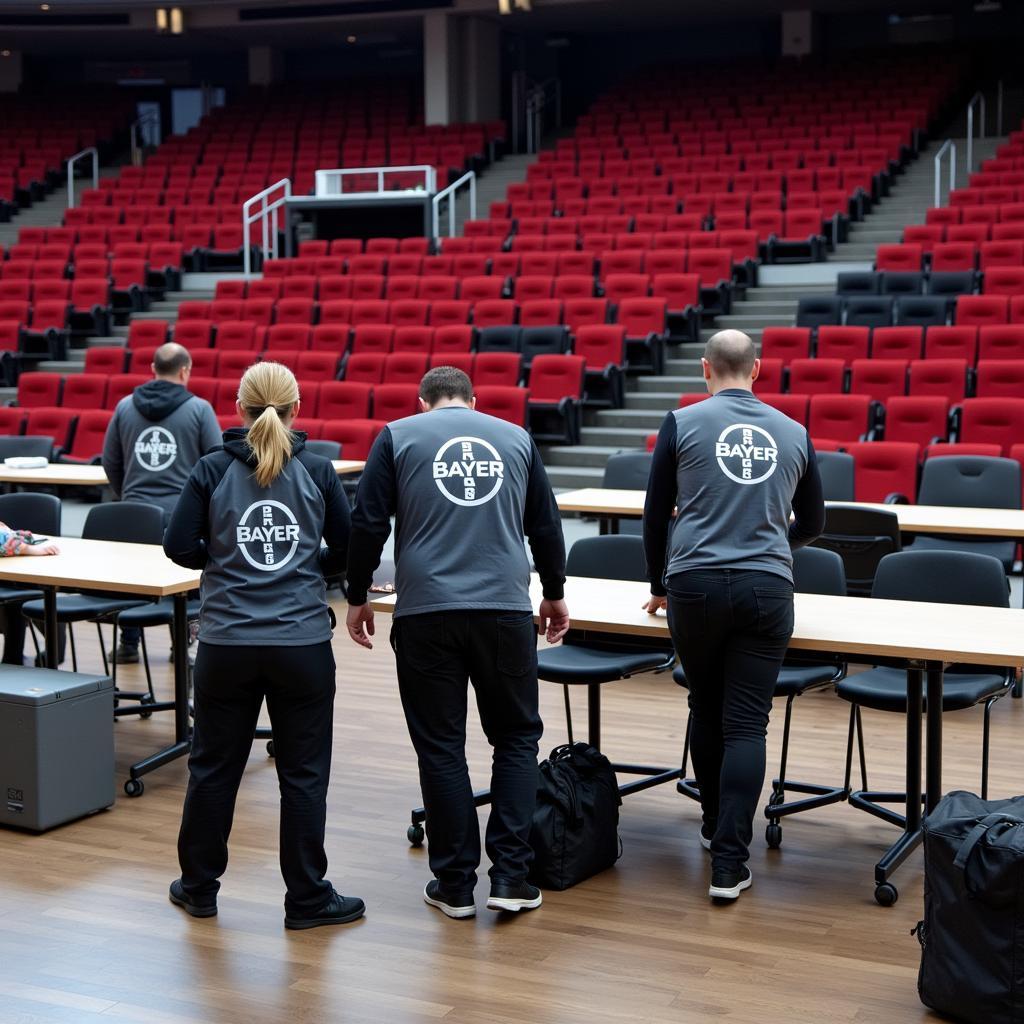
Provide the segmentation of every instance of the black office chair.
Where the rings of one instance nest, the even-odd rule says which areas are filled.
[[[0,495],[0,520],[14,529],[27,530],[39,536],[58,537],[61,531],[61,502],[55,495],[42,493],[25,492]],[[43,595],[40,590],[12,584],[0,587],[0,604],[6,616],[20,616],[23,603],[32,600],[42,600]],[[17,651],[17,660],[9,663],[20,663],[22,652]],[[9,653],[5,650],[5,659]]]
[[[544,355],[551,354],[556,355],[568,353],[570,349],[570,339],[568,330],[565,326],[552,325],[546,326],[521,328],[520,341],[520,349],[523,355],[523,364],[528,371],[536,355]]]
[[[560,684],[563,688],[569,743],[574,741],[569,687],[573,685],[587,686],[588,703],[589,743],[600,748],[600,686],[647,672],[665,672],[675,663],[675,654],[670,641],[654,641],[647,639],[604,641],[599,638],[576,634],[571,630],[561,644],[538,652],[538,674],[540,679]],[[573,544],[567,559],[567,575],[603,579],[645,581],[646,575],[642,540],[638,537],[616,535],[585,538]],[[680,778],[678,769],[629,764],[612,766],[616,772],[644,776],[640,780],[620,786],[620,794],[625,795]]]
[[[848,453],[824,451],[815,453],[825,499],[835,501],[853,501],[855,492],[854,483],[855,474],[854,457]]]
[[[879,565],[872,594],[874,598],[903,601],[942,601],[950,604],[1009,607],[1009,588],[1002,566],[996,558],[986,555],[948,551],[906,551],[886,556]],[[1010,690],[1015,676],[1013,668],[997,669],[987,666],[955,665],[945,670],[943,685],[943,713],[962,710],[984,703],[981,782],[981,799],[987,799],[990,738],[990,713],[992,705]],[[855,709],[864,708],[905,715],[907,708],[907,680],[905,670],[879,666],[842,680],[837,687],[838,696],[851,703]],[[905,816],[881,805],[906,802],[906,793],[868,791],[866,780],[863,789],[852,794],[849,799],[851,804],[894,825],[905,826]]]
[[[651,453],[643,452],[619,452],[609,457],[605,467],[601,488],[646,491],[652,459]],[[640,535],[642,531],[642,522],[638,520],[612,520],[617,523],[618,529],[610,531],[631,535]],[[608,520],[601,519],[601,530],[604,534]]]
[[[140,701],[139,713],[150,714],[143,706],[155,703],[151,679],[145,693],[117,691],[116,659],[111,672],[102,632],[102,622],[110,622],[113,627],[113,647],[116,651],[120,615],[129,609],[151,605],[152,601],[123,594],[95,591],[57,595],[57,622],[67,624],[73,670],[77,671],[77,658],[72,623],[88,621],[96,623],[105,675],[112,675],[116,698]],[[162,543],[164,527],[164,511],[159,506],[136,502],[116,502],[94,506],[87,515],[82,534],[84,539],[150,544]],[[23,613],[31,625],[37,626],[44,621],[44,601],[32,600],[23,605]]]
[[[339,442],[327,440],[308,439],[305,444],[306,449],[313,453],[332,460],[337,460],[342,458],[342,446]]]
[[[924,275],[920,272],[890,272],[882,273],[882,294],[889,295],[921,295],[923,290]]]
[[[837,274],[837,294],[842,296],[859,295],[877,295],[880,291],[880,279],[882,275],[878,272],[870,271],[868,272],[845,272]]]
[[[927,459],[924,464],[917,502],[923,505],[1021,509],[1021,466],[1014,459],[980,456],[943,456]],[[998,559],[1008,574],[1013,569],[1016,541],[999,539],[991,540],[945,535],[918,535],[907,549],[922,550],[959,551],[989,555]]]
[[[895,326],[940,326],[948,323],[949,307],[946,297],[933,295],[902,295],[897,301],[896,307]]]
[[[780,671],[773,697],[786,699],[780,767],[778,777],[773,780],[771,796],[764,812],[767,819],[766,842],[770,848],[778,848],[782,841],[781,817],[848,800],[851,793],[852,740],[855,730],[860,744],[862,779],[864,770],[864,755],[858,708],[851,709],[848,746],[843,786],[839,787],[788,780],[786,775],[793,703],[797,697],[810,691],[833,685],[845,676],[848,666],[841,660],[810,663],[787,657]],[[842,560],[836,553],[808,546],[794,553],[794,591],[802,593],[846,596],[846,581]],[[684,745],[681,780],[677,785],[678,791],[699,802],[699,790],[694,779],[686,777],[692,720],[688,717]],[[687,686],[684,670],[677,666],[672,677],[682,688]],[[807,798],[786,802],[786,791],[807,794]]]
[[[947,304],[955,303],[956,297],[962,294],[970,294],[977,291],[977,274],[973,271],[948,271],[946,272],[931,272],[927,281],[926,293],[930,295],[941,296],[947,299]]]
[[[823,534],[814,542],[814,546],[837,552],[843,560],[847,585],[847,593],[852,596],[869,596],[878,565],[885,556],[902,550],[897,514],[881,510],[866,509],[849,506],[833,506],[826,509],[826,520]]]
[[[17,457],[41,457],[51,460],[53,452],[54,441],[52,437],[40,435],[29,435],[25,436],[6,436],[0,437],[0,462],[8,458]]]

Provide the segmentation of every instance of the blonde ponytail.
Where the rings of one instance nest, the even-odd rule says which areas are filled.
[[[237,400],[253,421],[247,435],[247,441],[257,460],[255,476],[260,487],[269,487],[282,471],[291,455],[293,440],[292,432],[282,423],[299,400],[298,385],[292,372],[282,364],[271,362],[262,362],[251,365],[241,379]]]

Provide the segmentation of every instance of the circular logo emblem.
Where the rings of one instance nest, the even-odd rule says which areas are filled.
[[[155,472],[165,470],[175,461],[178,449],[174,436],[166,428],[159,426],[152,426],[143,430],[136,440],[134,450],[136,459],[140,466],[146,470]]]
[[[744,485],[759,484],[770,478],[777,468],[778,460],[778,447],[773,437],[762,428],[751,424],[734,424],[723,430],[716,444],[716,456],[718,464],[724,474],[733,481]]]
[[[272,572],[283,568],[295,555],[299,541],[299,529],[296,518],[290,509],[279,501],[268,499],[252,503],[242,515],[236,529],[237,543],[240,551],[249,564],[258,570]]]
[[[473,437],[457,437],[446,442],[439,448],[432,466],[432,475],[441,494],[455,504],[466,507],[482,506],[497,494],[503,484],[504,464],[497,450],[489,442]]]

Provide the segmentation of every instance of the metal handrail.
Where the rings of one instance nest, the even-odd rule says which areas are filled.
[[[142,162],[142,148],[139,144],[139,129],[144,125],[148,124],[159,125],[159,116],[156,111],[150,111],[136,119],[130,126],[130,149],[132,166],[140,166]]]
[[[439,237],[440,231],[440,203],[447,198],[448,204],[448,237],[455,237],[455,214],[456,208],[455,193],[468,183],[469,189],[470,219],[476,219],[477,208],[476,175],[474,171],[469,171],[433,197],[432,202],[432,235],[435,239]]]
[[[951,139],[947,139],[936,154],[934,158],[934,207],[941,207],[941,160],[948,149],[950,153],[949,176],[949,188],[951,192],[955,188],[956,170],[956,143]]]
[[[979,141],[985,139],[986,103],[984,94],[980,91],[973,95],[968,103],[966,111],[967,119],[967,136],[966,140],[967,154],[967,174],[971,173],[973,169],[973,145],[974,123],[974,109],[977,104],[980,108]]]
[[[342,195],[357,195],[361,197],[375,197],[408,193],[409,189],[384,189],[384,178],[386,174],[395,173],[422,172],[424,176],[424,190],[431,195],[437,191],[436,169],[431,165],[397,165],[353,168],[319,169],[315,171],[314,184],[314,195],[319,196]],[[377,174],[377,192],[344,193],[340,185],[345,177],[369,174]],[[328,184],[332,177],[338,177],[338,188],[336,192],[329,191]]]
[[[243,268],[246,275],[252,273],[252,260],[250,226],[257,221],[262,221],[262,250],[264,257],[277,258],[278,252],[278,209],[285,205],[292,196],[290,179],[284,178],[248,199],[243,205],[242,215],[243,225]],[[285,192],[273,202],[268,202],[269,196],[282,187]],[[250,213],[252,206],[257,203],[263,204],[256,213]]]
[[[92,157],[92,166],[93,188],[99,188],[99,162],[98,149],[94,147],[88,147],[72,156],[67,163],[67,206],[72,208],[75,204],[74,183],[74,169],[77,162],[88,155]]]

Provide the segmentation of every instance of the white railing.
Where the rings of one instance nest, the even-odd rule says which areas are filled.
[[[315,172],[314,185],[314,195],[318,197],[347,196],[362,198],[374,198],[406,194],[411,191],[422,191],[433,195],[437,190],[436,169],[429,165],[407,165],[403,166],[384,166],[357,168],[320,169]],[[409,174],[415,171],[423,175],[423,188],[385,188],[385,176],[389,174]],[[377,191],[354,190],[349,192],[344,191],[345,178],[372,175],[377,177]]]
[[[979,128],[979,141],[985,139],[986,103],[984,95],[980,90],[969,100],[966,111],[967,122],[966,139],[967,161],[966,173],[970,174],[973,170],[974,110],[977,105],[980,109]]]
[[[476,219],[477,206],[476,183],[476,175],[474,171],[469,171],[432,198],[432,235],[435,239],[440,237],[440,206],[443,201],[447,201],[448,237],[454,237],[456,230],[456,210],[457,200],[456,195],[459,190],[468,186],[469,192],[469,219]]]
[[[247,275],[252,273],[251,226],[259,220],[262,230],[262,250],[264,258],[278,258],[278,210],[285,205],[292,195],[290,179],[282,179],[253,196],[243,204],[243,268]],[[280,190],[281,194],[271,202],[270,197]],[[259,203],[259,208],[253,213],[253,206]]]
[[[934,158],[934,207],[941,207],[941,161],[944,155],[949,151],[949,190],[951,191],[955,188],[956,174],[956,145],[952,139],[947,139],[936,154]]]
[[[131,162],[133,166],[141,166],[143,149],[146,143],[139,130],[146,126],[152,126],[159,129],[160,119],[157,111],[151,111],[137,118],[130,126],[130,146]],[[160,144],[158,139],[156,144]]]
[[[68,160],[67,165],[67,206],[72,208],[75,204],[74,170],[78,161],[88,156],[92,157],[92,168],[93,188],[99,188],[99,159],[97,147],[89,147],[77,153]]]

